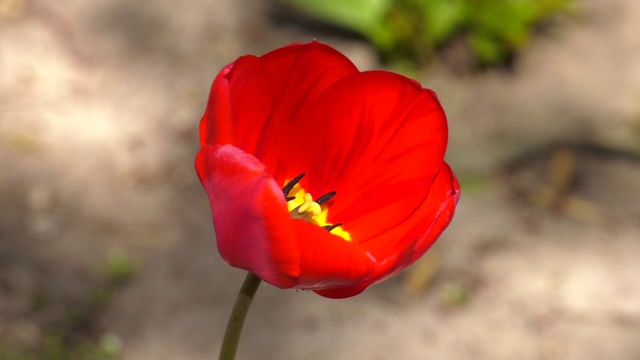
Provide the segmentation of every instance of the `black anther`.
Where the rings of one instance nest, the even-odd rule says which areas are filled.
[[[315,202],[321,205],[329,201],[336,195],[336,191],[332,191],[330,192],[325,194],[316,199]]]
[[[288,202],[293,200],[297,197],[293,196],[288,196],[286,197],[285,198],[286,202]]]
[[[323,226],[323,228],[330,232],[334,229],[338,227],[343,225],[343,223],[336,223],[338,224],[331,225],[327,225]]]
[[[302,173],[294,178],[295,179],[290,180],[282,189],[285,196],[286,198],[289,194],[289,193],[293,188],[305,175],[306,174]]]

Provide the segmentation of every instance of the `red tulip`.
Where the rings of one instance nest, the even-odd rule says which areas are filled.
[[[401,271],[425,253],[451,221],[460,194],[458,181],[443,159],[447,143],[446,117],[434,92],[405,77],[385,71],[360,72],[345,56],[328,46],[315,41],[308,44],[289,45],[261,56],[243,56],[222,70],[213,83],[207,108],[200,124],[201,149],[196,158],[197,173],[209,196],[219,252],[230,265],[250,271],[276,287],[308,289],[329,298],[344,298],[356,295],[372,284],[383,280]]]

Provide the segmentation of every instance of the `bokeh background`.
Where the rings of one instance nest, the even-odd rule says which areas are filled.
[[[495,30],[505,38],[518,40],[505,50],[474,38],[474,21],[464,17],[445,38],[417,48],[404,38],[383,49],[381,39],[326,10],[300,9],[300,1],[196,0],[64,0],[0,0],[0,359],[216,359],[227,318],[244,273],[229,267],[217,255],[208,202],[193,170],[193,158],[198,150],[197,127],[212,81],[220,68],[245,53],[261,54],[285,44],[318,39],[344,52],[362,69],[389,68],[407,73],[438,93],[450,120],[450,146],[446,157],[462,181],[463,195],[453,223],[427,257],[399,276],[350,299],[335,302],[304,291],[285,291],[262,285],[251,310],[240,346],[238,359],[640,359],[640,36],[640,2],[633,0],[575,0],[569,10],[553,11],[523,26]],[[444,12],[444,1],[428,1],[432,17]],[[398,29],[412,19],[386,16]],[[370,7],[392,2],[371,0]],[[420,1],[396,1],[414,6]]]

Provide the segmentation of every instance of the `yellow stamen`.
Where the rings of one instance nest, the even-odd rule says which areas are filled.
[[[313,198],[310,193],[305,193],[304,196],[304,200],[303,204],[299,206],[297,210],[299,214],[308,213],[309,213],[310,216],[315,217],[320,215],[321,213],[321,206],[313,200]]]
[[[312,195],[306,192],[300,184],[296,184],[291,190],[288,195],[294,198],[287,203],[292,218],[305,220],[322,227],[327,226],[332,226],[327,221],[328,209],[330,208],[325,204],[321,205],[314,201]],[[339,226],[331,230],[331,233],[341,237],[347,241],[352,241],[349,233],[343,230],[341,226]]]

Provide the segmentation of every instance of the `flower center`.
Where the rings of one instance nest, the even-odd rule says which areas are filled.
[[[304,220],[322,227],[333,234],[341,237],[348,242],[352,240],[350,234],[342,229],[342,223],[331,224],[327,222],[329,207],[327,204],[337,193],[334,191],[325,194],[314,200],[312,195],[306,191],[299,183],[304,175],[304,173],[291,180],[287,181],[283,189],[284,196],[287,201],[288,209],[292,218]]]

